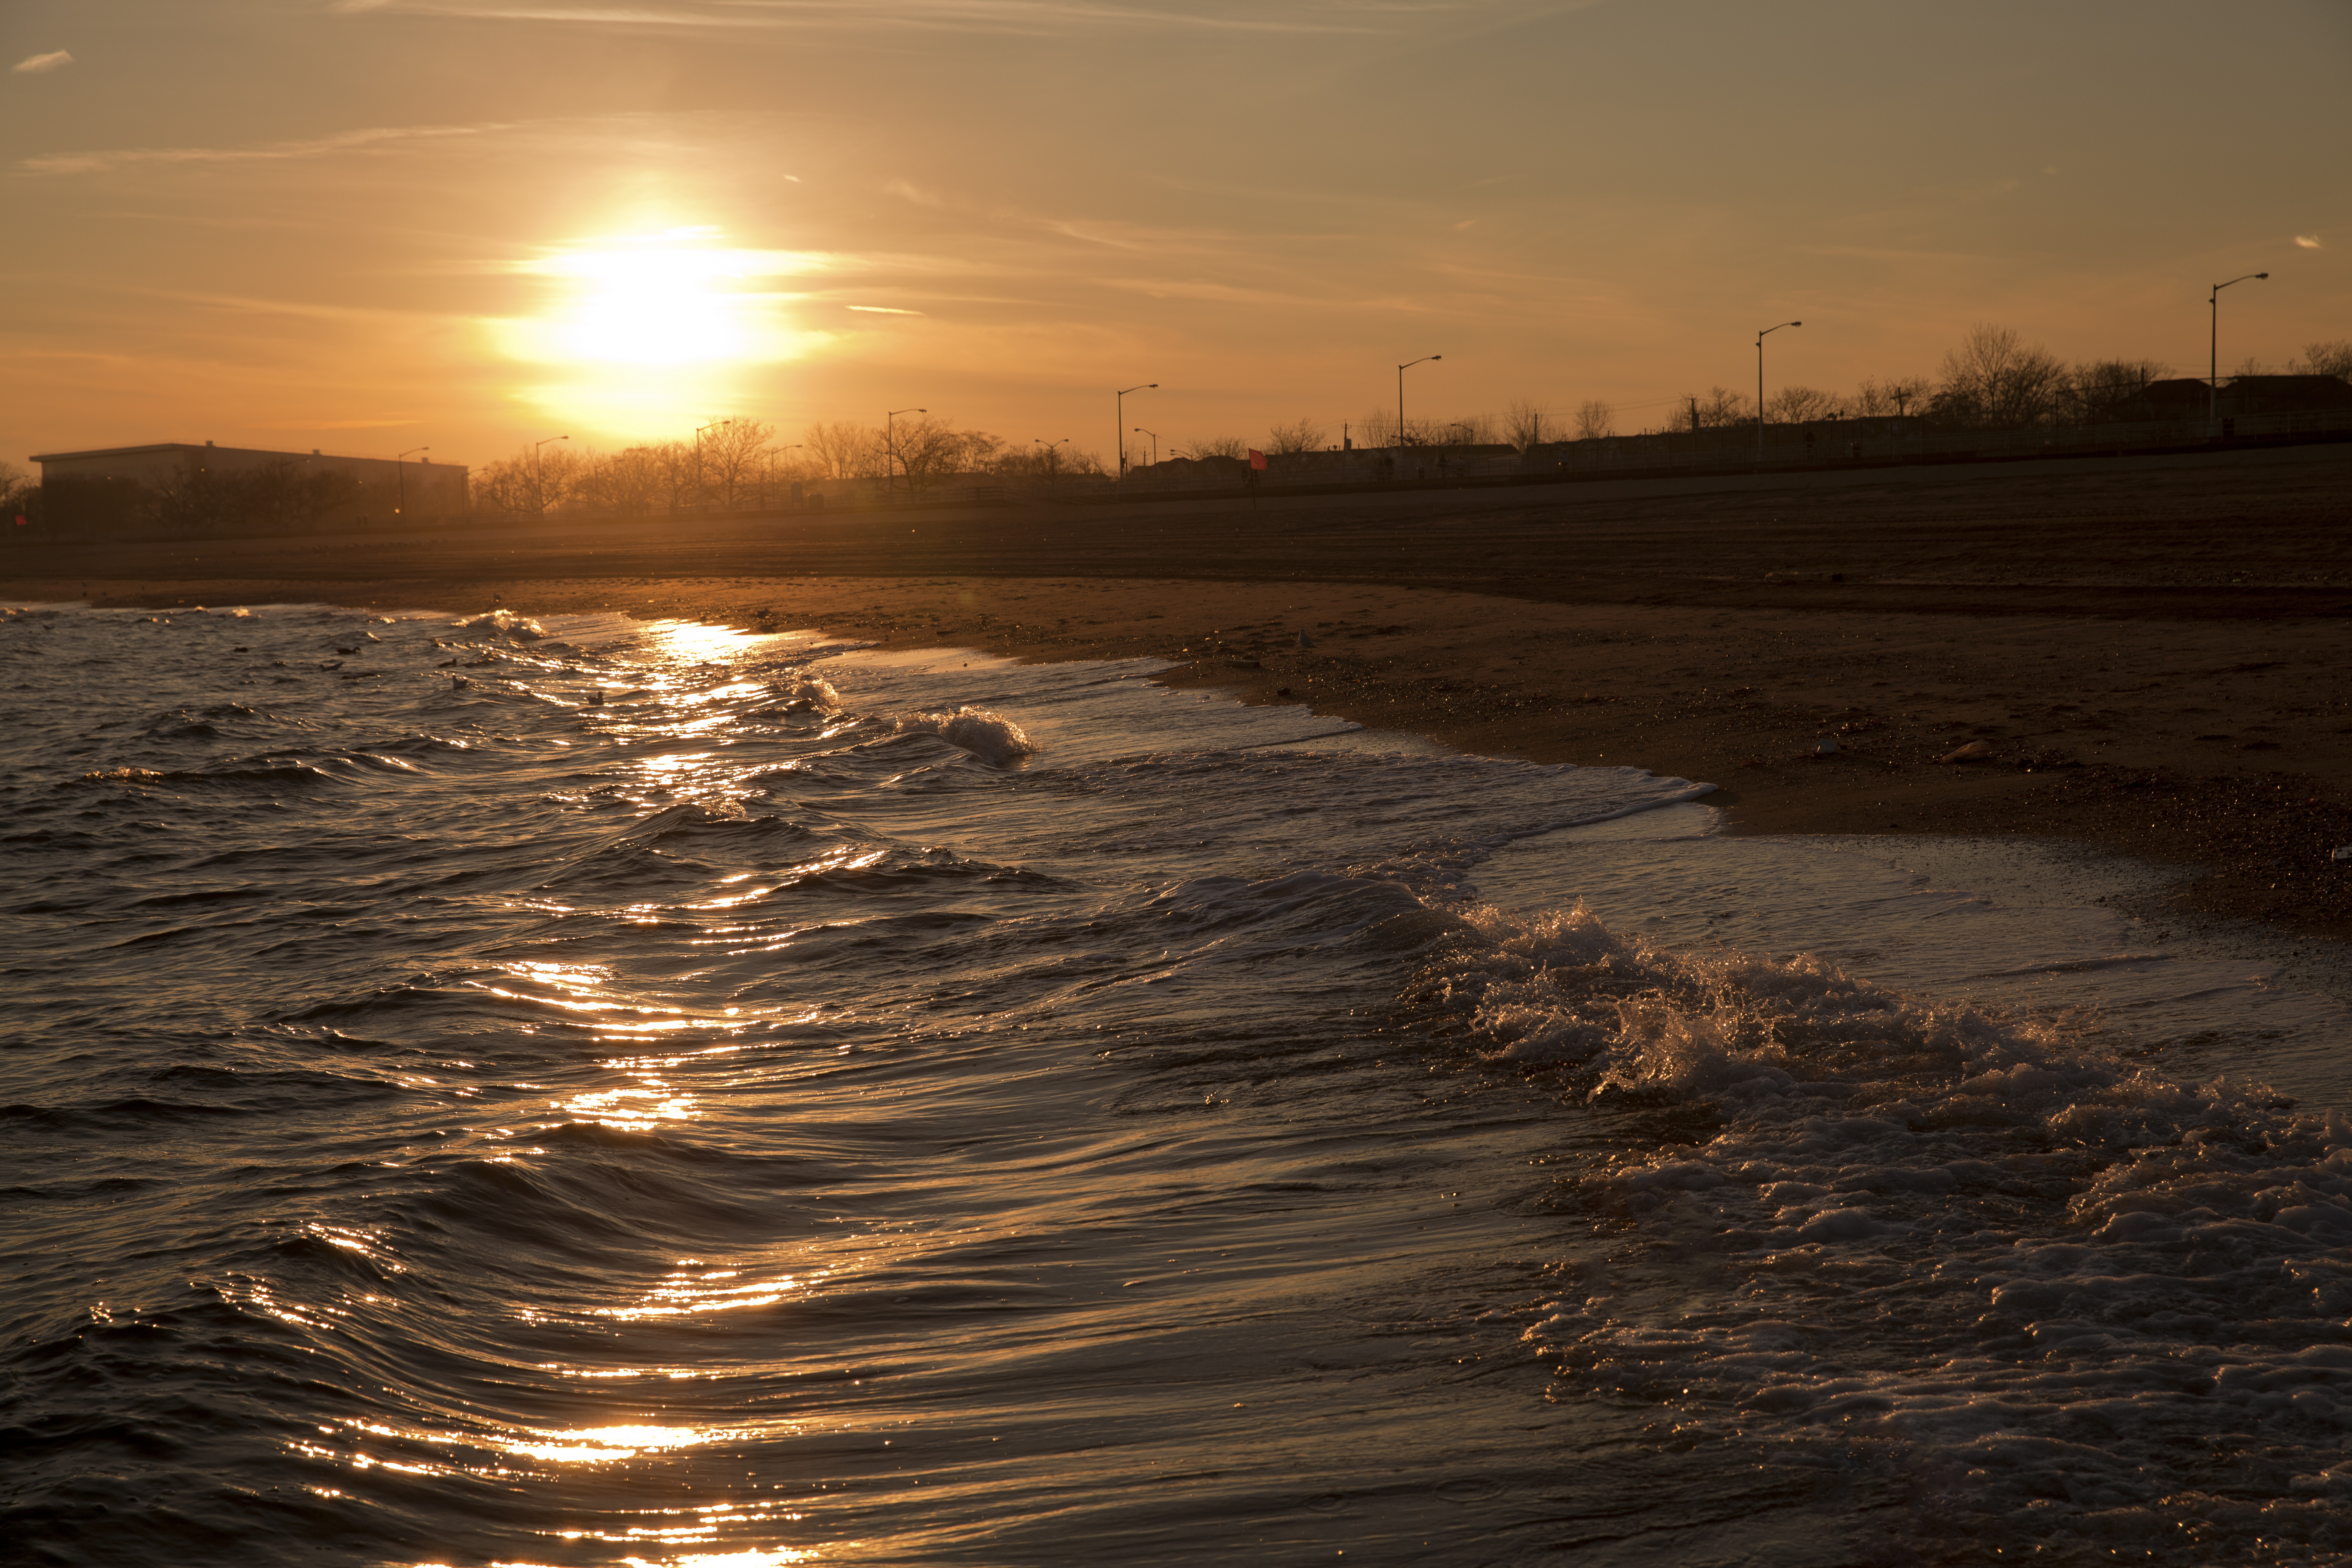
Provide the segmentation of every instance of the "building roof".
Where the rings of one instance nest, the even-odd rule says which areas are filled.
[[[162,443],[144,446],[31,455],[27,460],[42,463],[86,458],[137,456],[188,449],[192,444],[181,443]]]
[[[169,453],[214,451],[236,452],[296,458],[323,458],[337,461],[365,462],[392,462],[403,459],[326,454],[317,449],[305,453],[267,448],[219,447],[214,443],[172,443],[30,455],[27,460],[39,463],[100,458],[114,458]],[[420,458],[420,464],[430,465],[429,457]],[[446,468],[463,466],[444,464]]]

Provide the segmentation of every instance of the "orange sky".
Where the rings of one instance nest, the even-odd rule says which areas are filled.
[[[2209,283],[2267,268],[2224,295],[2222,360],[2283,362],[2314,339],[2352,337],[2352,7],[2336,0],[2045,5],[1269,0],[12,0],[0,10],[0,188],[6,192],[0,456],[171,439],[482,462],[547,434],[609,446],[740,413],[798,426],[916,405],[1007,437],[1112,447],[1111,388],[1157,380],[1127,411],[1169,447],[1308,415],[1332,424],[1393,402],[1397,361],[1444,353],[1411,374],[1417,416],[1606,398],[1638,429],[1683,391],[1753,386],[1756,329],[1801,317],[1771,342],[1771,380],[1843,389],[1864,375],[1927,374],[1971,321],[2008,323],[2065,356],[2148,355],[2203,374]]]

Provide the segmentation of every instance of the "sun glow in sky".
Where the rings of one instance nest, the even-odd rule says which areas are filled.
[[[750,369],[799,359],[824,336],[794,331],[789,315],[790,295],[774,291],[774,282],[822,268],[823,258],[727,246],[716,226],[696,226],[589,240],[513,264],[517,275],[546,280],[549,291],[538,314],[489,321],[489,336],[502,356],[526,366],[556,368],[529,382],[525,395],[551,418],[624,431],[678,409],[724,409],[743,402]]]
[[[2352,336],[2351,12],[2340,0],[1981,1],[1961,7],[1846,0],[1183,0],[1178,4],[875,0],[854,6],[650,0],[604,7],[486,0],[14,0],[0,8],[0,56],[70,66],[0,72],[0,178],[12,220],[0,267],[0,455],[176,439],[388,456],[412,447],[476,465],[561,429],[585,445],[681,437],[725,414],[802,426],[921,405],[963,426],[1107,452],[1117,438],[1111,388],[1158,382],[1124,412],[1171,447],[1308,416],[1330,426],[1393,401],[1394,364],[1434,353],[1414,392],[1428,417],[1603,399],[1637,429],[1686,394],[1753,385],[1753,334],[1777,320],[1806,323],[1772,340],[1773,380],[1847,390],[1862,378],[1927,374],[1973,322],[2003,323],[2069,359],[2126,354],[2202,373],[2210,284],[2262,270],[2224,301],[2221,360],[2282,365],[2315,340]]]

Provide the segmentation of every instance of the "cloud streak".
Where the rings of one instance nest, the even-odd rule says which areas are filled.
[[[1396,34],[1425,20],[1508,19],[1560,9],[1579,9],[1590,0],[1551,6],[1464,0],[1459,3],[1366,5],[1337,0],[1296,0],[1286,6],[1229,3],[1178,8],[1114,3],[1110,0],[674,0],[671,4],[598,5],[553,0],[341,0],[331,8],[346,15],[394,13],[628,29],[773,30],[830,28],[948,30],[1045,36],[1088,31],[1149,31],[1185,33],[1370,37]]]
[[[73,63],[74,58],[68,51],[58,50],[31,56],[18,62],[11,68],[16,74],[47,74]]]
[[[134,165],[258,163],[307,159],[392,143],[474,136],[514,128],[506,122],[474,125],[368,128],[313,139],[230,147],[136,148],[43,155],[20,160],[16,167],[26,174],[55,176],[98,174]]]

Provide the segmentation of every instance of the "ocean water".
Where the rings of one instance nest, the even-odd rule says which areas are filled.
[[[1426,1562],[1609,1564],[2344,1561],[2352,1542],[2352,1033],[2326,963],[2258,935],[2175,936],[2117,910],[2153,874],[2036,846],[1724,838],[1697,784],[1478,758],[1151,684],[1150,663],[1034,666],[606,617],[387,616],[278,605],[172,615],[31,607],[0,622],[6,991],[0,1102],[0,1540],[25,1563],[700,1564]]]

